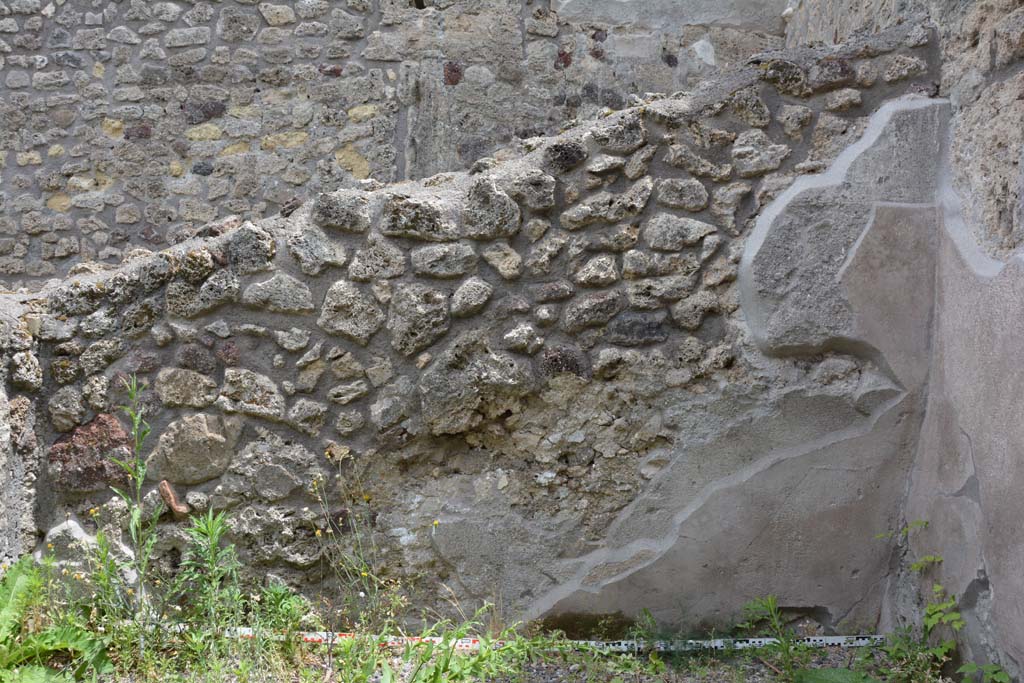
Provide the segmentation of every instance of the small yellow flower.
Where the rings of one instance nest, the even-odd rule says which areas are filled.
[[[94,507],[89,510],[89,515],[93,517],[95,517],[99,515],[99,509]]]
[[[154,582],[156,586],[160,586],[161,584],[161,580],[157,579]]]
[[[9,567],[9,564],[5,562],[5,563],[0,564],[0,570],[6,571]]]
[[[440,522],[440,520],[439,519],[435,519],[432,524],[435,528],[439,526]]]
[[[371,498],[372,497],[368,494],[364,494],[363,497],[364,502],[369,502]]]
[[[73,579],[76,580],[82,580],[83,576],[81,573],[76,573],[73,575]]]
[[[321,537],[322,533],[323,532],[319,529],[315,529],[315,534],[317,537]]]
[[[361,576],[366,577],[370,574],[367,573],[369,572],[363,571],[361,572]]]
[[[133,596],[134,594],[134,589],[129,587],[126,592],[129,596]]]
[[[61,573],[64,577],[65,576],[69,575],[69,571],[67,568],[63,568]]]
[[[54,547],[53,543],[48,543],[47,545],[47,549],[52,551],[54,548]]]

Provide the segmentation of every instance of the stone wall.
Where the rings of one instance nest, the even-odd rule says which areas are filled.
[[[928,16],[939,32],[943,66],[937,88],[951,102],[951,128],[947,143],[939,201],[943,216],[943,229],[938,231],[934,330],[926,415],[911,477],[905,519],[928,521],[928,528],[912,535],[902,561],[902,571],[890,582],[886,624],[913,622],[932,582],[939,582],[958,597],[967,625],[961,638],[965,658],[997,662],[1018,675],[1024,658],[1024,618],[1020,612],[1022,539],[1019,522],[1019,464],[1022,437],[1015,407],[1022,387],[1015,358],[1020,355],[1021,246],[1024,226],[1021,199],[1024,177],[1020,162],[1024,155],[1024,102],[1019,95],[1024,87],[1024,8],[1016,0],[879,2],[835,0],[794,3],[787,31],[790,42],[841,40],[855,32],[894,24],[910,12]],[[923,577],[906,569],[909,562],[929,553],[943,556],[943,562]]]
[[[937,150],[947,108],[926,96],[936,65],[927,30],[908,26],[837,48],[768,53],[676,97],[659,97],[552,137],[525,140],[520,154],[414,182],[322,193],[291,212],[254,222],[234,217],[208,223],[196,238],[159,253],[136,250],[120,268],[85,262],[39,292],[3,295],[13,331],[4,336],[12,429],[20,459],[39,463],[31,518],[8,528],[11,536],[35,535],[61,549],[103,528],[116,537],[126,519],[107,487],[120,476],[108,458],[128,444],[114,407],[124,401],[121,379],[134,372],[150,384],[146,406],[158,438],[151,444],[149,505],[159,504],[162,479],[191,511],[227,510],[248,572],[278,574],[306,591],[324,590],[318,530],[352,543],[346,518],[367,519],[390,573],[408,586],[417,604],[437,605],[450,587],[465,605],[490,599],[512,616],[650,609],[659,620],[682,626],[729,623],[745,600],[766,592],[842,631],[876,627],[894,547],[873,537],[896,525],[922,416],[932,263],[927,257],[884,262],[890,241],[909,254],[925,253],[935,227],[935,176],[919,171]],[[184,542],[182,523],[167,515],[159,554],[168,569]],[[893,326],[880,293],[892,291],[908,314]],[[325,519],[317,502],[323,492],[340,506]],[[843,198],[842,210],[817,212],[832,198]]]
[[[765,21],[740,23],[747,3],[733,3],[713,12],[680,10],[678,21],[665,22],[662,15],[591,15],[577,3],[566,5],[566,19],[542,0],[331,0],[194,2],[133,0],[9,0],[0,4],[0,179],[0,285],[13,288],[63,274],[79,260],[119,262],[128,248],[179,242],[195,234],[205,223],[231,214],[254,220],[288,210],[317,193],[356,185],[363,179],[387,182],[465,168],[514,140],[558,132],[566,122],[630,104],[631,93],[677,91],[724,66],[736,65],[753,52],[782,44],[781,0],[760,4]]]
[[[1004,260],[1024,244],[1024,213],[1020,199],[1024,186],[1020,169],[1024,151],[1024,133],[1019,123],[1024,115],[1024,102],[1018,96],[1021,86],[1021,60],[1024,55],[1024,9],[1018,0],[983,0],[975,3],[954,0],[836,0],[799,1],[790,14],[787,35],[788,43],[842,40],[853,33],[874,30],[899,23],[909,16],[926,17],[939,31],[942,53],[941,78],[935,85],[940,94],[952,100],[954,130],[951,160],[956,191],[963,197],[963,206],[974,239],[988,255]]]

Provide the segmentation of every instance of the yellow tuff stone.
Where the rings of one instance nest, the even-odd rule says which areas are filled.
[[[348,110],[348,115],[351,121],[355,123],[360,123],[370,119],[376,115],[378,111],[376,105],[370,104],[366,104],[362,105],[358,105]]]
[[[231,107],[226,111],[228,115],[236,118],[249,119],[256,119],[260,118],[259,110],[253,106],[237,106]]]
[[[104,190],[112,186],[114,182],[113,178],[102,172],[96,172],[94,175],[95,182],[98,189]]]
[[[92,69],[93,76],[97,78],[102,78],[105,74],[105,67],[103,63],[99,62],[95,62]]]
[[[54,211],[63,212],[67,211],[71,206],[71,199],[67,194],[59,193],[49,198],[46,203],[47,207]]]
[[[261,141],[261,149],[268,151],[273,151],[280,148],[287,149],[298,147],[306,143],[309,137],[308,133],[301,131],[293,131],[289,132],[275,134],[264,137]]]
[[[42,163],[42,157],[38,151],[30,151],[28,152],[21,152],[16,155],[16,162],[18,166],[38,165]]]
[[[238,142],[229,145],[220,151],[219,156],[228,156],[247,153],[250,151],[250,142]]]
[[[101,123],[101,128],[106,135],[113,138],[123,137],[124,125],[123,121],[116,119],[104,118]]]
[[[216,140],[221,138],[223,134],[222,128],[212,123],[204,123],[192,127],[185,131],[185,138],[195,141],[210,140]]]
[[[363,155],[358,152],[352,144],[349,144],[335,152],[335,158],[340,167],[347,169],[356,179],[365,179],[369,177],[370,166],[368,161]]]
[[[169,165],[169,174],[174,177],[180,177],[184,173],[184,169],[181,163],[176,160],[172,160]]]
[[[65,148],[59,144],[55,144],[50,146],[47,153],[50,158],[59,157],[65,155]]]

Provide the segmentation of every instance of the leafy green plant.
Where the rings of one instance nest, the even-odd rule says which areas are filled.
[[[927,555],[922,557],[910,564],[910,569],[915,572],[922,573],[930,567],[939,564],[944,560],[941,556],[932,554],[933,555]]]
[[[979,665],[975,663],[967,663],[958,668],[957,672],[969,676],[973,676],[980,672],[982,675],[981,683],[1011,683],[1011,679],[1008,673],[1003,670],[998,664],[991,664]]]
[[[787,627],[776,597],[773,594],[750,601],[743,608],[746,621],[740,627],[750,632],[763,626],[774,639],[775,643],[765,648],[766,652],[774,656],[780,665],[786,681],[794,681],[799,667],[807,660],[807,653],[800,645],[791,630]]]
[[[112,613],[112,617],[129,616],[136,624],[140,654],[145,652],[146,633],[154,621],[148,591],[150,583],[150,567],[157,538],[157,525],[164,508],[160,503],[147,515],[143,498],[143,488],[147,471],[143,450],[145,441],[151,432],[151,428],[144,418],[145,412],[141,397],[146,385],[140,385],[136,376],[121,380],[127,393],[128,402],[120,408],[129,417],[132,442],[131,457],[125,459],[111,458],[124,472],[128,481],[128,488],[111,487],[115,494],[126,503],[129,513],[128,526],[131,554],[126,561],[116,561],[108,546],[104,556],[97,565],[111,571],[104,577],[114,585],[108,586],[111,596],[130,598],[130,609],[127,615]],[[110,601],[109,607],[116,609],[121,599]],[[113,571],[112,562],[119,571]]]
[[[175,592],[188,606],[194,620],[202,624],[204,629],[220,629],[236,623],[241,615],[241,601],[237,571],[240,565],[233,544],[223,544],[229,529],[225,512],[215,514],[211,508],[206,514],[192,517],[186,533],[190,542],[183,556]]]
[[[52,658],[60,654],[71,655],[76,663],[73,669],[74,677],[80,677],[90,670],[100,673],[106,672],[110,667],[105,641],[79,628],[68,625],[52,625],[33,631],[26,627],[26,613],[40,597],[42,582],[38,568],[33,565],[31,558],[27,557],[12,565],[0,582],[0,673],[0,681],[60,680],[58,673],[43,666]]]
[[[943,681],[941,670],[956,649],[955,639],[948,638],[932,644],[933,637],[941,627],[946,627],[954,633],[962,629],[965,623],[957,608],[955,596],[947,595],[943,586],[934,583],[932,590],[932,599],[926,604],[922,628],[922,635],[919,639],[907,628],[892,635],[883,647],[889,663],[881,669],[887,680],[893,683],[925,683]]]
[[[266,648],[278,644],[289,659],[295,658],[298,633],[302,630],[323,630],[324,626],[312,605],[305,597],[294,592],[286,585],[277,581],[272,581],[262,588],[260,593],[250,596],[252,606],[249,616],[254,623],[254,629],[259,633],[274,634],[275,639],[262,645]]]
[[[880,533],[875,536],[875,539],[884,540],[889,540],[897,537],[904,539],[908,537],[915,531],[926,529],[929,525],[929,521],[918,519],[910,522],[897,530],[891,530],[887,532]]]

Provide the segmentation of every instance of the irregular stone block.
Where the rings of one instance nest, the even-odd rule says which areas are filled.
[[[220,395],[216,402],[219,407],[226,412],[232,413],[236,412],[277,421],[283,417],[285,402],[276,384],[268,377],[245,369],[235,368],[226,368]]]
[[[187,415],[173,422],[163,430],[155,447],[147,460],[147,472],[152,479],[165,479],[175,484],[194,485],[208,481],[224,474],[235,455],[235,448],[243,426],[242,420],[236,417],[225,417],[206,414]]]
[[[566,306],[563,316],[563,327],[567,332],[574,333],[581,331],[586,328],[604,325],[623,309],[625,305],[624,297],[618,292],[611,291],[586,295],[575,299]]]
[[[269,279],[249,285],[244,291],[241,298],[243,304],[279,313],[299,313],[308,312],[314,309],[312,298],[312,294],[307,286],[298,280],[286,274],[278,273]]]
[[[369,246],[356,252],[348,269],[348,274],[351,279],[363,282],[379,279],[390,279],[399,277],[405,273],[406,269],[405,254],[400,248],[382,239],[377,239],[370,242]]]
[[[579,268],[573,275],[573,281],[585,287],[600,287],[612,284],[619,279],[618,267],[615,256],[608,254],[603,254],[592,258]]]
[[[594,128],[592,135],[595,141],[603,150],[619,155],[627,155],[633,153],[645,144],[647,140],[647,133],[641,112],[636,111],[629,112],[617,115],[610,121]]]
[[[332,285],[326,294],[317,325],[329,333],[342,335],[364,346],[384,322],[384,313],[370,297],[361,292],[357,286],[345,280],[340,280]]]
[[[288,412],[287,419],[289,424],[296,429],[310,436],[317,436],[322,429],[326,420],[327,406],[321,403],[308,399],[302,398],[295,402]]]
[[[571,140],[554,142],[545,149],[544,156],[545,161],[556,173],[563,174],[582,164],[590,154],[581,142]]]
[[[483,252],[483,258],[504,280],[514,280],[520,277],[522,270],[522,259],[518,252],[505,242],[492,245]]]
[[[218,393],[217,384],[208,376],[183,368],[164,368],[158,373],[156,381],[156,392],[162,403],[169,406],[184,406],[196,408],[201,408],[211,404],[216,400]]]
[[[456,317],[466,317],[474,315],[483,309],[493,292],[493,288],[489,283],[478,277],[472,277],[463,282],[453,294],[451,300],[451,316]]]
[[[472,429],[485,419],[493,418],[518,405],[519,399],[528,393],[533,384],[528,362],[491,349],[483,335],[476,333],[467,333],[462,335],[423,372],[419,386],[422,415],[425,424],[432,434],[458,434]]]
[[[640,214],[646,206],[653,188],[653,180],[645,177],[631,186],[626,192],[619,194],[604,192],[563,212],[560,218],[561,225],[568,230],[576,230],[590,224],[601,221],[615,223]]]
[[[511,237],[519,231],[521,216],[519,207],[511,197],[499,189],[492,178],[481,178],[474,182],[469,191],[462,212],[463,232],[465,236],[475,239],[487,240],[502,237]]]
[[[644,239],[651,248],[660,251],[678,251],[684,248],[696,245],[706,236],[716,231],[715,226],[695,219],[675,216],[665,213],[659,213],[644,224],[642,233]]]
[[[458,236],[455,226],[444,217],[440,208],[430,199],[418,198],[395,194],[391,196],[384,205],[382,216],[381,233],[385,235],[439,242],[456,240]]]
[[[364,193],[353,191],[339,191],[334,193],[318,195],[314,201],[311,214],[311,220],[320,227],[334,229],[350,233],[364,233],[370,226],[369,202]]]
[[[51,396],[47,404],[50,416],[50,421],[56,431],[61,432],[66,432],[70,431],[83,422],[86,414],[86,409],[82,399],[82,394],[77,387],[67,386],[60,389]]]
[[[694,179],[678,179],[673,178],[660,181],[657,186],[657,203],[672,208],[679,208],[695,212],[703,210],[708,204],[708,193],[701,182]]]
[[[413,272],[423,276],[446,279],[458,277],[471,271],[475,268],[478,256],[472,246],[466,244],[458,243],[420,247],[411,252],[411,261]]]
[[[343,266],[347,257],[343,245],[333,243],[322,231],[311,226],[300,232],[290,235],[287,243],[289,251],[298,263],[302,272],[307,275],[317,276],[325,269],[332,266],[337,267]]]
[[[387,320],[387,328],[391,336],[392,347],[403,355],[407,356],[424,349],[446,333],[450,324],[447,298],[444,293],[419,284],[399,285],[391,300]]]
[[[48,454],[48,467],[51,478],[59,490],[71,492],[87,492],[105,490],[111,485],[123,486],[126,481],[126,475],[123,469],[114,462],[115,458],[124,461],[131,461],[132,456],[130,435],[112,414],[99,414],[88,423],[76,428],[73,432],[58,439],[50,448]]]
[[[781,166],[782,162],[789,154],[790,150],[788,146],[779,144],[773,144],[766,134],[759,130],[750,130],[739,135],[731,151],[732,159],[737,172],[741,177],[748,178],[762,175]]]

